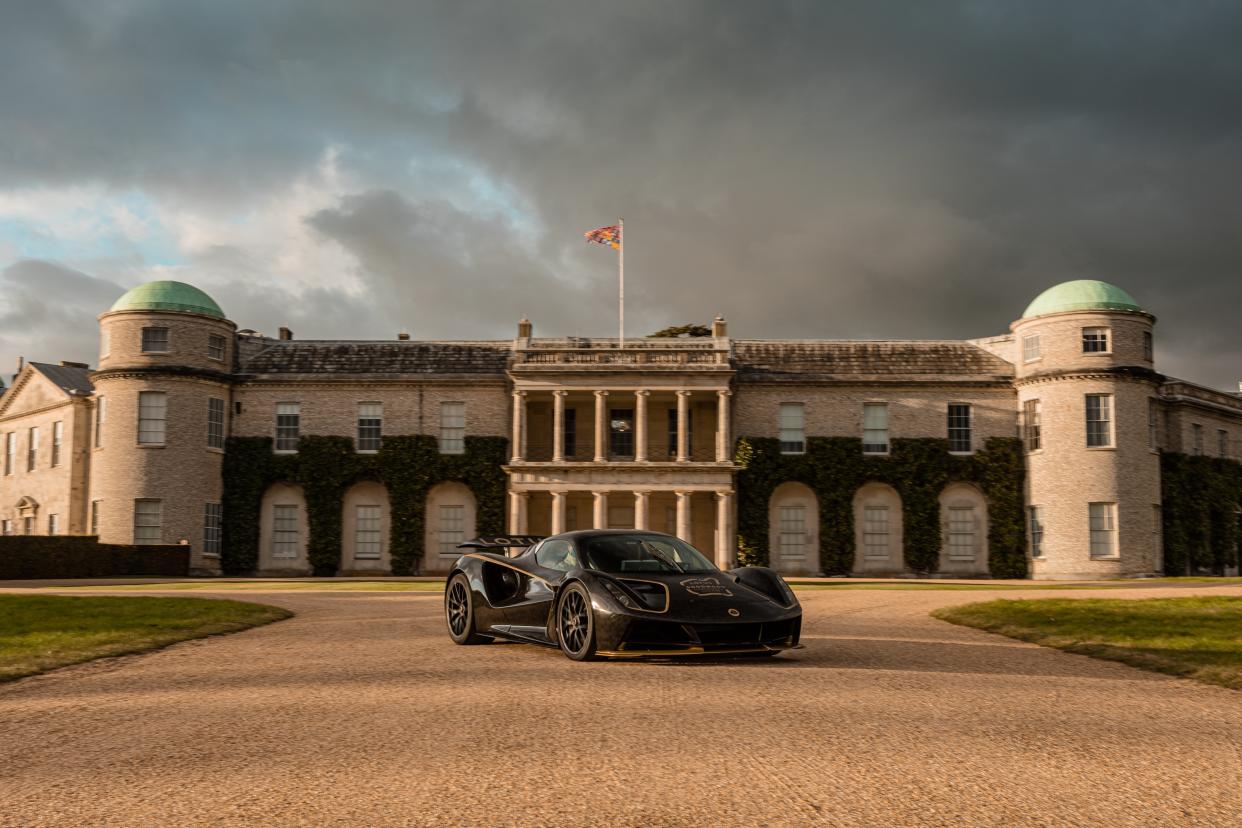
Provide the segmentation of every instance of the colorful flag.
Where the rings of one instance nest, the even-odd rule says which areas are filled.
[[[619,249],[621,240],[621,231],[620,226],[614,225],[599,228],[588,232],[584,234],[587,242],[592,243],[605,244],[610,246],[614,249]]]

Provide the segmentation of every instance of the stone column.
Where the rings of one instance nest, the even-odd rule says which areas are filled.
[[[604,491],[593,491],[593,528],[598,529],[607,529],[608,493]]]
[[[649,390],[638,390],[634,392],[636,397],[635,416],[635,462],[646,462],[648,457],[648,423],[647,418]]]
[[[565,398],[568,392],[563,390],[553,390],[554,411],[553,420],[553,439],[552,462],[564,462],[564,422]]]
[[[525,418],[526,410],[525,399],[527,391],[515,390],[513,396],[512,443],[511,462],[516,463],[524,461],[525,457]]]
[[[509,492],[510,504],[509,529],[510,534],[526,534],[528,524],[528,493],[523,491],[513,491]]]
[[[650,493],[646,491],[637,491],[633,493],[635,498],[634,515],[634,528],[637,530],[646,530],[649,526],[649,509]]]
[[[595,391],[595,433],[594,462],[605,462],[608,458],[608,450],[607,441],[608,437],[607,422],[607,403],[608,391]]]
[[[558,491],[551,492],[552,499],[551,518],[551,533],[555,535],[566,531],[566,509],[567,493]]]
[[[676,491],[676,536],[691,544],[692,527],[691,518],[691,492],[685,491]]]
[[[690,453],[690,447],[688,437],[688,429],[689,411],[688,404],[691,391],[677,391],[677,433],[676,462],[688,462]]]
[[[730,567],[732,555],[731,518],[732,492],[726,491],[717,491],[715,495],[716,501],[716,537],[715,562],[724,571]]]
[[[716,462],[728,462],[730,458],[729,415],[729,399],[731,392],[727,390],[718,390],[717,395],[717,407]]]

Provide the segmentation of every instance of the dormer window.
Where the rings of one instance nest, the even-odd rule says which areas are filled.
[[[210,359],[223,361],[225,357],[225,338],[220,335],[209,335],[208,342],[207,354]]]
[[[1109,329],[1105,327],[1082,328],[1082,353],[1106,353],[1110,352]]]
[[[167,353],[169,350],[169,329],[165,327],[144,327],[142,330],[142,351],[145,353]]]

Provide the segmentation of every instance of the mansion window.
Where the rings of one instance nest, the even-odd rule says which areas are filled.
[[[1042,446],[1040,399],[1032,399],[1023,402],[1023,419],[1024,435],[1027,451],[1032,452],[1041,450]]]
[[[565,408],[563,412],[563,443],[562,450],[564,458],[573,458],[576,453],[576,409],[572,408]]]
[[[208,424],[207,435],[207,444],[209,448],[224,449],[225,422],[225,401],[220,398],[209,398],[207,417]]]
[[[32,516],[27,516],[22,519],[23,534],[29,536],[35,534],[35,518]]]
[[[783,564],[793,561],[803,560],[807,553],[807,528],[806,507],[802,505],[793,505],[789,506],[781,506],[779,510],[779,530],[780,558]]]
[[[887,559],[889,555],[889,509],[887,505],[868,505],[864,509],[863,543],[865,557],[873,559]]]
[[[58,467],[61,463],[63,436],[63,421],[55,421],[53,424],[52,435],[51,458],[51,467]]]
[[[48,514],[48,535],[53,536],[59,534],[59,516],[56,514]]]
[[[888,406],[886,403],[865,403],[863,409],[863,454],[885,454],[889,452]]]
[[[27,467],[27,471],[34,471],[37,466],[37,458],[39,443],[39,430],[36,426],[29,429],[28,436]]]
[[[1029,506],[1028,511],[1029,519],[1030,549],[1032,558],[1043,558],[1043,541],[1044,533],[1043,510],[1041,506]]]
[[[106,396],[101,395],[96,399],[95,413],[94,444],[96,448],[102,447],[103,435],[103,429],[106,419]]]
[[[277,403],[276,408],[275,435],[274,448],[276,452],[291,453],[297,450],[300,433],[300,403]]]
[[[1112,395],[1102,394],[1091,394],[1085,396],[1086,430],[1086,446],[1092,448],[1111,447],[1113,443],[1112,420]]]
[[[162,501],[157,499],[139,499],[135,501],[133,524],[133,536],[135,545],[154,545],[162,543]]]
[[[377,505],[357,505],[355,515],[355,559],[379,559],[381,555],[381,507]]]
[[[1204,444],[1203,425],[1196,423],[1192,425],[1193,455],[1200,456],[1204,454]]]
[[[289,559],[298,557],[299,539],[299,506],[295,504],[274,504],[273,509],[273,524],[271,553],[273,558],[280,559]]]
[[[948,508],[948,556],[951,561],[976,561],[978,556],[978,523],[975,506],[953,506]]]
[[[213,335],[208,336],[208,341],[207,354],[210,359],[223,361],[225,357],[225,337],[221,335]]]
[[[0,524],[0,534],[7,536],[13,535],[13,521],[10,519],[4,519]]]
[[[633,409],[610,409],[609,424],[609,457],[627,458],[634,456],[634,414]]]
[[[1148,427],[1148,438],[1149,448],[1154,451],[1160,449],[1159,440],[1159,415],[1160,411],[1158,401],[1154,398],[1149,398],[1147,423]]]
[[[1031,362],[1040,359],[1042,355],[1040,334],[1031,334],[1023,337],[1022,341],[1023,357],[1023,362]]]
[[[1221,458],[1229,458],[1230,454],[1229,449],[1229,436],[1226,430],[1221,429],[1217,431],[1218,439],[1218,456]]]
[[[357,451],[370,453],[378,451],[381,445],[382,435],[383,405],[378,402],[365,402],[358,404],[357,427]]]
[[[440,454],[464,454],[465,446],[464,442],[466,429],[466,404],[462,402],[441,402]]]
[[[169,329],[165,327],[145,327],[142,329],[141,350],[145,353],[167,353],[169,349]]]
[[[1115,556],[1117,547],[1116,504],[1107,502],[1094,502],[1089,504],[1090,558],[1102,558]]]
[[[668,427],[667,431],[668,437],[668,455],[671,459],[677,456],[678,430],[678,420],[676,408],[669,408],[667,418]],[[692,440],[693,424],[693,418],[692,413],[687,411],[687,453],[689,453]]]
[[[13,432],[8,432],[5,437],[4,475],[8,476],[13,474],[15,462],[16,444],[16,434]]]
[[[1154,360],[1153,343],[1153,334],[1149,331],[1145,331],[1143,334],[1143,349],[1144,359],[1150,362]]]
[[[782,403],[779,407],[779,446],[781,454],[804,454],[806,449],[805,422],[805,406],[801,403]]]
[[[204,510],[204,521],[203,552],[207,555],[219,555],[221,551],[222,527],[222,505],[218,503],[206,503]]]
[[[972,451],[971,408],[970,404],[949,403],[947,414],[947,433],[950,453],[968,453]]]
[[[1082,353],[1106,353],[1110,351],[1109,338],[1109,329],[1105,327],[1091,327],[1082,329]]]
[[[465,541],[465,506],[458,504],[453,505],[440,505],[439,510],[438,538],[439,554],[447,556],[454,556],[460,554],[457,545]]]
[[[165,392],[144,391],[139,393],[138,443],[142,445],[164,445],[166,437],[167,400]]]
[[[99,533],[99,524],[100,500],[92,500],[90,504],[89,525],[89,534],[97,537]]]

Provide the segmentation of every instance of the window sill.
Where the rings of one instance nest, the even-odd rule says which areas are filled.
[[[140,449],[164,449],[167,444],[141,443],[137,443],[136,447]]]
[[[273,449],[273,454],[282,455],[292,455],[297,454],[297,450],[286,450]]]
[[[379,453],[379,449],[369,449],[367,450],[359,449],[354,453],[365,455],[374,455]]]
[[[1114,555],[1102,556],[1090,556],[1088,560],[1095,561],[1120,561],[1121,557],[1120,554],[1112,554]]]
[[[1039,455],[1045,452],[1041,447],[1037,449],[1033,449],[1025,451],[1027,455]]]
[[[972,456],[975,452],[973,449],[968,451],[949,451],[948,453],[953,456]]]
[[[1087,446],[1084,450],[1095,452],[1101,452],[1116,451],[1117,446]]]
[[[144,351],[139,352],[144,356],[151,355],[163,356],[170,355],[171,351]]]
[[[226,450],[222,447],[207,446],[206,449],[208,452],[218,454],[224,454]]]
[[[1115,352],[1109,351],[1083,351],[1081,356],[1090,357],[1106,357],[1113,356]]]

